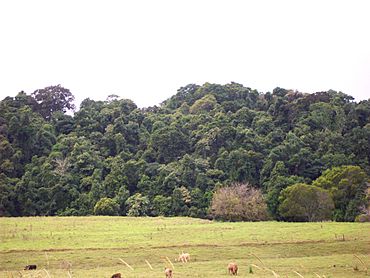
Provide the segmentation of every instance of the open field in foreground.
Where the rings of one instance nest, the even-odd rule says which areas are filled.
[[[370,257],[370,223],[285,223],[271,222],[239,223],[222,223],[189,218],[139,218],[117,217],[33,217],[31,218],[0,218],[0,277],[110,277],[113,273],[120,272],[126,277],[164,277],[164,267],[174,265],[174,277],[228,277],[226,267],[229,262],[234,261],[239,265],[239,277],[370,277]],[[191,262],[186,264],[174,261],[182,250],[191,254]],[[37,264],[37,271],[22,271],[23,267],[28,264]],[[125,261],[132,269],[122,262]]]

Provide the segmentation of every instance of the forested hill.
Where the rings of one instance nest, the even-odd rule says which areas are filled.
[[[0,215],[20,216],[25,215],[88,215],[94,213],[94,208],[99,200],[105,200],[118,215],[185,215],[206,218],[214,189],[237,182],[248,183],[262,190],[267,201],[270,214],[279,220],[279,197],[282,190],[296,183],[312,184],[327,169],[345,169],[332,167],[352,164],[352,178],[370,174],[370,99],[356,103],[351,96],[339,92],[331,91],[308,94],[277,88],[271,93],[261,93],[236,83],[222,85],[206,83],[202,86],[191,84],[179,89],[177,94],[166,100],[158,107],[139,109],[133,101],[110,96],[104,101],[84,100],[75,114],[71,116],[65,112],[73,108],[73,95],[66,89],[58,85],[39,90],[30,95],[21,92],[17,96],[4,98],[0,104]],[[360,193],[346,189],[349,193],[347,203],[335,203],[336,220],[353,220],[364,204],[363,189]]]

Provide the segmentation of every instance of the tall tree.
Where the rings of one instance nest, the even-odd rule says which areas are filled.
[[[53,113],[57,111],[67,112],[67,110],[75,110],[75,105],[73,104],[74,98],[70,90],[65,88],[60,85],[55,86],[50,86],[43,89],[39,89],[35,91],[32,95],[37,102],[38,102],[38,106],[37,110],[46,120],[50,120]]]

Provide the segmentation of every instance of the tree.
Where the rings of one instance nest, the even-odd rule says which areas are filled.
[[[193,84],[189,84],[177,90],[177,94],[173,96],[167,100],[162,103],[167,107],[171,109],[175,109],[179,107],[184,103],[190,103],[194,97],[194,95],[199,87],[201,86]]]
[[[227,152],[221,156],[218,160],[216,160],[215,166],[219,169],[228,174],[228,179],[232,182],[240,182],[238,183],[248,182],[256,184],[258,181],[257,179],[260,168],[261,155],[253,151],[247,151],[241,148],[240,149],[234,150],[227,154]]]
[[[79,111],[70,116],[65,113],[73,106],[71,93],[59,85],[38,90],[31,96],[22,92],[14,97],[6,97],[0,104],[0,214],[13,216],[32,215],[90,215],[94,213],[94,207],[101,198],[109,197],[119,204],[119,215],[183,215],[195,217],[207,217],[214,192],[223,185],[234,182],[249,183],[262,190],[265,195],[269,213],[277,220],[285,219],[279,212],[281,191],[296,183],[310,183],[319,177],[323,171],[332,167],[351,164],[360,166],[366,175],[370,175],[370,101],[356,103],[343,93],[331,91],[308,94],[277,88],[272,92],[263,94],[237,83],[232,82],[225,85],[207,83],[201,86],[192,84],[179,89],[178,93],[158,106],[139,108],[130,100],[109,96],[106,101],[83,100]],[[335,220],[350,221],[361,211],[364,204],[364,189],[366,182],[362,172],[355,171],[347,177],[337,170],[327,189],[335,200]]]
[[[266,200],[269,212],[273,218],[278,220],[281,219],[278,209],[280,203],[279,198],[281,191],[291,185],[298,183],[304,182],[304,178],[297,176],[292,176],[288,175],[288,170],[285,166],[284,161],[277,161],[274,167],[271,172],[269,179],[268,179],[263,183],[267,193],[266,196]],[[264,164],[267,165],[267,163]]]
[[[252,127],[257,133],[262,135],[266,135],[273,130],[274,126],[273,122],[273,118],[266,113],[262,112],[259,112],[254,118],[252,123]]]
[[[119,207],[118,203],[114,200],[113,199],[104,197],[99,200],[94,207],[94,214],[97,215],[109,215],[111,216],[118,215]]]
[[[149,208],[149,199],[145,196],[139,193],[137,193],[127,199],[126,203],[125,203],[128,209],[127,210],[127,215],[130,216],[146,216]]]
[[[14,153],[18,153],[20,163],[24,164],[29,163],[34,155],[47,155],[55,141],[55,138],[51,126],[45,124],[45,122],[39,114],[33,112],[30,107],[24,106],[9,114],[7,122],[8,130],[7,137],[12,146]],[[23,170],[21,173],[15,173],[18,175],[23,174]]]
[[[43,89],[39,89],[35,91],[32,95],[37,102],[38,102],[38,106],[37,110],[46,120],[50,120],[53,113],[57,111],[61,111],[65,113],[67,110],[71,110],[75,109],[75,105],[73,104],[74,98],[70,90],[65,88],[60,85],[55,86],[50,86]]]
[[[125,186],[121,186],[118,191],[118,192],[115,197],[114,200],[118,203],[120,208],[119,213],[121,215],[125,215],[126,213],[126,208],[125,204],[127,200],[129,197],[129,192],[126,188]]]
[[[171,207],[171,201],[172,203],[171,197],[167,197],[160,195],[156,195],[153,200],[152,205],[152,214],[155,216],[168,216],[170,215]]]
[[[188,151],[189,147],[189,140],[187,136],[180,130],[174,127],[164,127],[153,132],[152,136],[152,140],[151,144],[154,150],[156,150],[158,154],[158,161],[164,163],[168,163],[176,159],[180,158]]]
[[[207,94],[202,98],[198,100],[191,106],[189,111],[190,111],[191,114],[196,114],[204,112],[208,112],[212,110],[215,106],[217,103],[215,96],[211,94]]]
[[[189,207],[191,202],[191,196],[189,190],[183,186],[179,187],[177,187],[173,190],[172,197],[172,205],[171,210],[172,214],[176,215],[187,216],[188,214]]]
[[[229,187],[223,187],[217,190],[213,195],[211,206],[211,215],[216,219],[228,221],[260,221],[268,219],[267,206],[263,196],[260,190],[251,186],[248,184],[235,184]]]
[[[0,193],[1,191],[0,198],[0,217],[7,216],[14,216],[19,215],[19,213],[16,209],[16,195],[14,191],[15,184],[19,180],[15,179],[11,179],[7,177],[2,173],[0,171]]]
[[[310,222],[315,221],[321,221],[330,219],[334,208],[334,203],[328,191],[318,187],[302,183],[298,183],[288,187],[281,192],[279,199],[280,203],[279,207],[279,211],[284,220],[293,221],[306,221]]]
[[[51,120],[53,125],[55,128],[57,134],[68,134],[73,131],[74,127],[74,121],[72,116],[64,114],[63,112],[59,111],[53,113],[52,118]]]
[[[343,108],[328,103],[320,102],[319,103],[311,104],[310,107],[310,114],[307,118],[307,122],[312,129],[324,130],[327,129],[334,131],[341,132],[344,124],[344,113]]]
[[[356,216],[361,213],[361,208],[367,204],[366,196],[366,192],[368,185],[369,178],[365,172],[358,166],[342,166],[336,167],[327,170],[317,179],[313,183],[313,185],[327,190],[332,194],[335,206],[334,220],[339,221],[354,221]]]
[[[272,180],[270,182],[275,185],[267,190],[266,199],[268,210],[272,217],[277,220],[281,220],[282,219],[278,209],[280,202],[279,198],[281,191],[289,186],[297,183],[304,182],[304,180],[302,177],[294,176],[277,176]]]

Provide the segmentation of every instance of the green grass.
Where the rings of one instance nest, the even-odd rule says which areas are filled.
[[[355,277],[369,277],[370,271],[365,270],[370,267],[370,223],[290,223],[268,222],[224,223],[188,218],[139,218],[117,217],[33,217],[31,218],[0,218],[0,277],[109,277],[116,272],[121,272],[124,277],[164,277],[163,267],[171,265],[164,258],[168,257],[174,264],[174,277],[227,277],[226,265],[233,260],[239,264],[239,277],[274,277],[273,271],[281,277]],[[185,264],[174,261],[180,251],[189,252],[192,258],[191,263]],[[23,267],[28,264],[38,264],[38,271],[22,271]],[[135,269],[131,270],[121,262],[120,257]],[[148,267],[144,260],[151,262],[153,270]],[[253,275],[248,272],[252,264]]]

